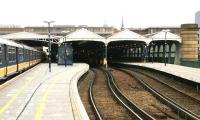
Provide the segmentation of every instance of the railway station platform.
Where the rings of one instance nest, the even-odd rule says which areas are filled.
[[[190,81],[192,81],[196,83],[200,83],[200,69],[196,68],[194,68],[183,66],[172,64],[166,64],[166,65],[165,67],[164,63],[131,63],[125,62],[127,63],[121,63],[119,64],[133,65],[138,66],[145,67],[157,70],[163,72],[176,76],[181,78],[186,79]]]
[[[75,63],[71,66],[59,66],[56,64],[52,64],[52,71],[49,73],[48,64],[40,64],[32,68],[5,83],[0,86],[0,120],[67,120],[72,120],[77,118],[77,113],[81,113],[77,110],[82,110],[81,112],[84,112],[83,105],[76,105],[81,103],[79,97],[77,90],[77,81],[82,75],[88,71],[89,65],[82,63]]]

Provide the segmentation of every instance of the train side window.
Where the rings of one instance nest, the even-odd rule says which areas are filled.
[[[23,55],[23,50],[21,49],[20,48],[18,52],[19,56],[19,61],[22,62],[24,60]]]
[[[16,54],[15,48],[11,47],[10,47],[8,49],[8,61],[11,63],[16,61],[16,55],[15,52]]]
[[[0,46],[0,64],[2,64],[2,58],[3,60],[2,56],[3,58],[2,51],[2,46]]]
[[[11,62],[12,62],[12,50],[9,46],[8,51],[8,61]]]
[[[0,64],[2,64],[2,56],[3,56],[1,52],[0,54]]]
[[[13,62],[16,62],[16,50],[17,49],[13,48]]]

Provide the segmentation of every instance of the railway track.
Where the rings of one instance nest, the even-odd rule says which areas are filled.
[[[131,76],[125,72],[123,71],[114,69],[113,71],[112,69],[112,74],[113,74],[116,85],[122,92],[127,98],[137,105],[139,109],[141,109],[151,116],[155,119],[165,120],[170,119],[181,119],[179,116],[174,113],[172,109],[163,104],[158,100],[149,92],[142,87],[139,82]],[[144,117],[143,119],[145,119]],[[137,111],[136,112],[137,114]],[[139,113],[138,114],[139,116]]]
[[[81,77],[81,78],[78,83],[78,88],[79,94],[81,98],[85,108],[90,119],[93,120],[97,119],[94,112],[92,107],[90,103],[89,96],[89,91],[88,93],[90,86],[91,80],[93,80],[95,76],[93,71],[89,70],[88,73]]]
[[[129,110],[129,111],[132,115],[137,117],[137,119],[144,120],[155,120],[155,118],[154,118],[141,109],[134,103],[125,96],[120,90],[116,84],[112,75],[109,71],[105,71],[107,76],[108,76],[109,80],[108,78],[108,83],[111,90],[115,96],[116,99],[128,110]]]
[[[99,110],[98,110],[93,97],[93,90],[92,90],[94,83],[95,78],[96,80],[96,74],[94,78],[94,80],[93,78],[90,82],[89,89],[89,98],[90,102],[92,105],[92,107],[94,111],[96,118],[96,119],[101,120],[103,119],[99,112]],[[94,73],[94,70],[93,71]]]
[[[198,91],[195,89],[197,88],[191,85],[186,84],[188,83],[182,83],[184,82],[180,79],[177,80],[176,77],[164,75],[156,73],[153,71],[146,70],[142,69],[134,69],[135,72],[137,72],[145,74],[145,75],[150,77],[151,78],[156,80],[161,83],[166,85],[172,89],[173,89],[182,94],[184,94],[191,99],[192,99],[197,102],[200,103],[200,95]]]
[[[137,72],[133,70],[129,70],[121,69],[126,72],[139,81],[142,85],[144,87],[160,100],[167,105],[173,109],[179,115],[183,118],[185,119],[194,120],[199,120],[200,118],[198,114],[200,114],[199,110],[200,108],[197,102],[191,99],[190,99],[181,93],[178,92],[173,89],[172,89],[168,87],[162,83],[160,83],[151,77],[146,75],[141,72]]]
[[[89,83],[87,87],[86,86],[82,86],[82,88],[87,88],[87,90],[83,90],[79,85],[79,93],[83,102],[87,112],[93,110],[92,111],[94,116],[92,118],[89,113],[90,120],[91,119],[120,119],[133,120],[137,120],[138,118],[134,116],[130,116],[132,115],[122,106],[117,102],[110,90],[109,87],[107,80],[107,76],[103,71],[96,69],[95,68],[93,73],[94,73],[93,77],[89,77],[81,82],[87,82],[85,83],[80,83],[83,85],[87,83]],[[87,106],[90,104],[90,107]],[[89,103],[87,102],[85,101],[89,101]],[[90,108],[90,110],[88,109]],[[86,94],[88,95],[85,95]]]

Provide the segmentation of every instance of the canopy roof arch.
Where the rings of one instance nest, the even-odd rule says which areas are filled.
[[[13,41],[7,39],[1,38],[0,39],[0,44],[5,44],[10,46],[14,46],[22,48],[23,46]]]
[[[23,40],[23,39],[27,40],[42,39],[48,39],[48,36],[38,34],[34,33],[26,32],[18,32],[14,33],[3,35],[1,37],[6,39],[19,40],[17,39]]]
[[[152,40],[150,41],[166,41],[164,40],[169,41],[176,41],[180,43],[181,43],[181,37],[177,35],[172,33],[168,30],[163,30],[157,33],[152,36],[151,37]]]
[[[113,35],[111,37],[107,38],[107,43],[113,42],[116,41],[132,41],[135,42],[133,41],[138,42],[143,42],[148,44],[149,42],[149,40],[145,37],[137,33],[131,31],[127,29],[124,30]]]
[[[42,35],[34,33],[28,32],[15,32],[17,33],[12,33],[4,35],[1,35],[0,37],[6,39],[19,41],[18,40],[20,41],[23,40],[29,41],[27,40],[32,41],[41,41],[48,42],[47,40],[49,39],[48,35]],[[58,42],[56,41],[60,38],[56,36],[51,36],[51,39],[53,39],[53,42]]]
[[[70,42],[81,41],[85,42],[83,41],[92,41],[101,42],[105,43],[105,38],[97,34],[86,29],[83,28],[78,30],[74,32],[71,32],[73,33],[67,35],[66,37],[66,42]],[[61,43],[64,42],[65,42],[64,39],[60,39],[62,40]]]

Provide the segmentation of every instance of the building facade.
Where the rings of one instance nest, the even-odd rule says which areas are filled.
[[[104,37],[108,36],[112,34],[114,30],[114,27],[102,26],[104,27],[92,27],[84,25],[77,26],[73,25],[53,25],[55,26],[51,27],[51,29],[50,29],[52,34],[54,35],[61,36],[68,34],[82,28],[84,28],[88,30],[96,33]],[[38,27],[33,26],[29,27],[26,27],[24,28],[26,32],[32,32],[40,34],[47,34],[48,32],[48,27]]]
[[[13,33],[20,32],[24,31],[24,28],[19,27],[15,28],[7,27],[0,27],[0,35],[3,35]]]
[[[179,35],[180,35],[180,27],[175,27],[171,26],[173,27],[166,26],[168,27],[163,27],[157,26],[159,27],[155,27],[141,28],[127,28],[130,30],[139,34],[144,35],[150,34],[162,31],[162,30],[169,29],[171,33],[173,33]]]
[[[199,25],[197,26],[200,27],[200,11],[199,11],[195,13],[195,23]]]

